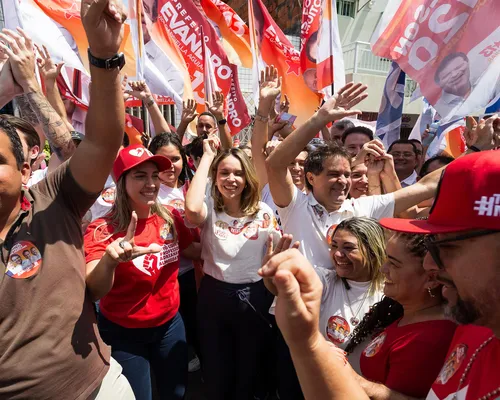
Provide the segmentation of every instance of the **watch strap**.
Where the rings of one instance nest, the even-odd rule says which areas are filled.
[[[106,59],[97,58],[91,54],[90,47],[88,50],[88,55],[89,63],[94,66],[98,68],[109,70],[117,68],[122,69],[125,64],[125,58],[123,53],[119,53],[110,58]]]
[[[481,152],[481,150],[477,147],[473,145],[468,147],[469,149],[470,150],[476,152]]]
[[[220,119],[222,120],[218,120],[218,124],[221,125],[225,125],[227,122],[227,120],[225,119]]]

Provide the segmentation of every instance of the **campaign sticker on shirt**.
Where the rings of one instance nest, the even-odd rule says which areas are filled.
[[[26,241],[22,241],[15,243],[11,250],[5,273],[12,278],[23,279],[30,277],[37,273],[42,263],[41,253],[33,243]]]
[[[326,334],[330,341],[335,344],[338,345],[342,344],[347,341],[350,335],[350,327],[347,321],[343,317],[339,316],[333,316],[329,318],[326,329]]]
[[[168,206],[170,206],[177,210],[181,215],[182,216],[184,216],[185,210],[185,204],[184,200],[180,199],[173,199],[168,202]]]
[[[163,240],[168,241],[172,241],[173,239],[173,235],[172,233],[169,225],[165,223],[166,224],[163,224],[160,230],[160,236]]]
[[[255,222],[248,223],[250,224],[245,225],[244,231],[244,235],[246,238],[250,240],[254,240],[258,239],[259,233],[259,224]]]
[[[267,213],[264,213],[262,217],[263,218],[262,221],[260,221],[262,228],[266,229],[267,228],[271,225],[271,215]]]
[[[162,268],[168,264],[178,261],[179,257],[179,247],[177,241],[172,243],[167,243],[162,246],[162,252],[155,254],[149,254],[137,258],[132,261],[135,267],[140,271],[147,275],[152,276],[156,275]]]
[[[383,345],[386,339],[387,335],[385,332],[383,332],[371,341],[368,346],[367,346],[363,352],[364,355],[369,358],[374,356],[379,352]]]
[[[333,233],[336,228],[338,225],[336,224],[331,226],[330,227],[327,231],[326,236],[326,240],[329,246],[330,244],[331,246],[332,240]]]
[[[241,233],[245,227],[245,225],[241,223],[237,220],[234,220],[232,223],[228,228],[230,233],[234,235],[237,235]]]
[[[113,205],[115,200],[115,195],[116,189],[114,186],[105,189],[102,191],[101,196],[104,202],[108,204]]]
[[[229,235],[228,226],[229,226],[226,222],[222,221],[217,221],[214,226],[214,233],[217,238],[221,240],[225,240],[227,239]]]
[[[458,344],[452,352],[446,361],[435,382],[437,384],[446,384],[461,366],[467,354],[468,346],[464,344]]]

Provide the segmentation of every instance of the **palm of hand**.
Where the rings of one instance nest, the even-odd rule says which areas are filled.
[[[40,70],[42,75],[47,79],[56,79],[58,75],[57,69],[57,65],[50,59],[48,59],[47,61],[46,59],[44,66]]]
[[[213,114],[222,113],[223,111],[223,102],[218,101],[214,101],[211,107],[209,107],[209,111]]]
[[[183,109],[181,118],[183,119],[181,120],[185,120],[190,122],[194,120],[196,116],[196,110],[190,109]]]
[[[279,95],[280,91],[277,81],[266,81],[268,82],[264,82],[260,89],[260,96],[263,98],[275,98]]]

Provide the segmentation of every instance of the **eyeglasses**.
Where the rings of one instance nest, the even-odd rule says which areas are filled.
[[[440,256],[439,247],[441,244],[455,242],[480,237],[497,233],[499,233],[500,231],[496,230],[482,230],[474,232],[456,236],[455,237],[441,240],[436,240],[435,235],[429,235],[425,237],[424,241],[424,245],[438,267],[440,269],[445,269],[445,268]]]
[[[398,158],[402,156],[402,157],[407,158],[411,158],[415,156],[415,153],[413,152],[391,152],[388,154],[391,154],[394,158]]]

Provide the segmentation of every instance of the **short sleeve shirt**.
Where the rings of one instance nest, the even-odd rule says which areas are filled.
[[[324,207],[317,202],[312,193],[304,194],[295,187],[291,203],[285,208],[278,207],[283,232],[293,235],[294,239],[300,242],[300,250],[313,265],[328,266],[332,265],[329,253],[329,239],[335,228],[341,221],[354,217],[369,217],[377,219],[393,217],[394,211],[394,194],[389,194],[363,197],[356,199],[346,199],[338,211],[328,213]]]
[[[446,354],[456,328],[456,323],[445,320],[438,320],[421,322],[398,327],[399,319],[389,326],[374,338],[363,351],[360,362],[363,375],[369,380],[382,383],[390,389],[408,396],[416,398],[424,398],[428,393],[444,362]]]
[[[98,195],[85,192],[74,179],[66,161],[43,180],[24,192],[23,210],[4,242],[0,241],[2,252],[0,284],[0,399],[86,399],[99,386],[109,367],[110,349],[102,342],[97,328],[94,306],[86,290],[85,277],[85,264],[81,226],[82,217],[94,202]],[[29,262],[26,250],[30,253]]]
[[[254,216],[239,218],[234,218],[223,212],[219,213],[214,210],[212,197],[208,197],[204,200],[207,211],[207,217],[201,228],[202,257],[204,261],[204,272],[218,280],[233,283],[248,283],[255,282],[261,279],[257,272],[262,265],[262,261],[266,250],[266,241],[271,233],[275,241],[279,240],[280,235],[278,225],[271,209],[264,203],[260,201],[258,213]]]
[[[498,369],[500,357],[500,340],[494,337],[493,332],[488,328],[472,325],[465,325],[457,328],[442,367],[431,387],[427,400],[443,400],[452,399],[455,395],[458,400],[477,400],[500,387],[500,375]],[[461,378],[475,351],[488,339],[488,344],[477,354],[462,384],[460,385]],[[495,400],[499,398],[498,394],[488,398]]]
[[[100,310],[105,317],[111,321],[126,328],[148,328],[162,325],[175,316],[179,307],[179,289],[177,280],[179,265],[179,252],[188,247],[192,242],[192,236],[178,213],[173,212],[177,241],[175,238],[172,229],[162,218],[155,214],[148,218],[138,220],[135,241],[135,245],[147,247],[155,242],[163,248],[160,253],[141,256],[129,262],[120,263],[116,268],[114,281],[112,289],[100,300]],[[101,259],[108,245],[117,239],[125,236],[125,232],[115,233],[108,220],[101,219],[95,221],[89,226],[85,235],[85,251],[87,263],[91,261]]]
[[[105,216],[107,214],[108,214],[114,204],[115,200],[116,192],[116,185],[112,177],[109,176],[106,182],[104,187],[96,201],[92,206],[90,210],[91,214],[91,220],[94,221]]]

